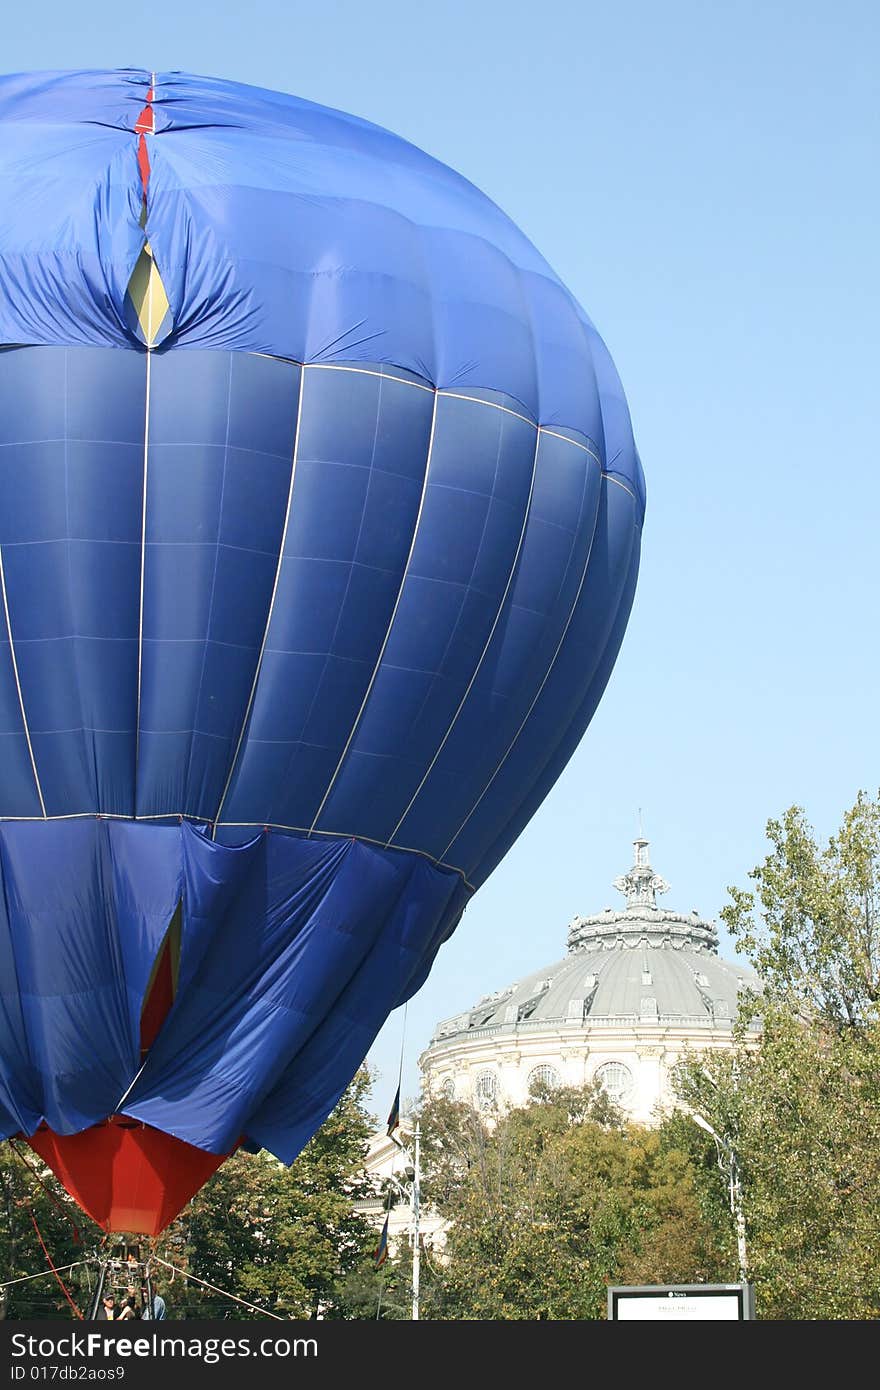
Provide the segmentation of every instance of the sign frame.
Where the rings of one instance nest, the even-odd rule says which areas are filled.
[[[652,1304],[660,1306],[660,1300],[680,1300],[680,1306],[690,1300],[714,1299],[728,1303],[732,1295],[737,1309],[735,1316],[717,1320],[755,1320],[754,1285],[747,1283],[725,1284],[681,1284],[608,1286],[607,1320],[664,1320],[659,1312],[648,1311]],[[620,1317],[621,1304],[630,1306],[633,1310],[628,1317]],[[703,1320],[692,1314],[681,1313],[681,1320]],[[642,1307],[645,1311],[636,1313],[634,1305]]]

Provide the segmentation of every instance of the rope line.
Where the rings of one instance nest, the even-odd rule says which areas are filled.
[[[278,1315],[252,1304],[241,1298],[177,1267],[158,1256],[153,1255],[152,1260],[179,1274],[186,1279],[190,1280],[222,1296],[266,1317],[281,1321],[287,1320]]]
[[[404,1005],[399,1063],[398,1080],[398,1095],[402,1086],[402,1077],[404,1058],[406,1031],[408,1008],[408,999]]]
[[[18,1284],[32,1280],[47,1277],[53,1271],[47,1270],[30,1275],[18,1277],[14,1279],[5,1281],[0,1281],[0,1290],[4,1290]],[[87,1260],[81,1260],[68,1265],[57,1268],[56,1272],[59,1274],[83,1265],[87,1265],[91,1262]]]
[[[59,1210],[72,1227],[74,1242],[78,1245],[82,1244],[79,1229],[72,1215],[56,1196],[44,1180],[35,1166],[20,1148],[14,1139],[9,1139],[9,1144],[15,1154],[31,1171],[39,1184],[55,1207]]]
[[[73,1299],[55,1267],[41,1234],[35,1217],[29,1205],[28,1213],[41,1247],[52,1272],[56,1279],[67,1301],[78,1319],[83,1321],[83,1314]]]

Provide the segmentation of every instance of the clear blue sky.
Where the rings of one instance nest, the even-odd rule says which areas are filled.
[[[645,0],[468,0],[428,6],[391,0],[250,0],[244,4],[45,0],[5,10],[1,62],[6,71],[58,67],[178,68],[290,91],[386,125],[468,176],[519,223],[590,312],[614,355],[629,399],[649,489],[641,580],[623,650],[602,704],[576,755],[535,819],[475,899],[408,1013],[404,1094],[417,1089],[416,1059],[438,1019],[563,954],[567,921],[615,900],[609,881],[627,867],[640,805],[656,866],[674,886],[665,903],[712,917],[763,854],[765,819],[797,801],[825,837],[860,789],[880,786],[877,720],[878,383],[878,192],[880,9],[870,0],[732,0],[726,4]],[[384,1115],[395,1089],[402,1032],[399,1011],[381,1033],[370,1058],[381,1073],[373,1104]]]

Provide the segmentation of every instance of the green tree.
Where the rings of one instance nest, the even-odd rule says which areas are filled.
[[[701,1212],[690,1156],[659,1131],[626,1124],[604,1093],[588,1087],[543,1091],[524,1106],[502,1114],[491,1127],[471,1108],[442,1100],[426,1102],[422,1114],[426,1173],[425,1193],[450,1223],[443,1260],[430,1263],[425,1281],[424,1316],[478,1319],[597,1319],[605,1316],[609,1282],[689,1281],[714,1275],[722,1255]]]
[[[709,1054],[683,1063],[674,1084],[681,1099],[708,1119],[718,1133],[734,1145],[740,1168],[750,1279],[755,1283],[758,1317],[785,1320],[874,1318],[880,1315],[880,1063],[880,1041],[875,1030],[844,1034],[816,1020],[809,1022],[771,1001],[765,1009],[760,1050],[755,1051],[740,1043],[732,1054]],[[705,1146],[707,1160],[712,1157],[713,1142],[701,1134],[694,1142]],[[716,1174],[718,1201],[723,1200],[723,1180]]]
[[[801,808],[794,807],[766,826],[772,852],[751,874],[757,891],[733,889],[722,917],[763,978],[763,996],[746,1004],[745,1017],[761,1008],[761,1047],[750,1046],[741,1027],[732,1053],[694,1055],[681,1065],[675,1083],[680,1100],[703,1115],[735,1149],[739,1160],[750,1275],[755,1284],[758,1316],[782,1320],[872,1319],[880,1316],[880,1038],[877,905],[880,876],[880,806],[861,792],[836,835],[820,848]],[[711,1140],[698,1139],[711,1156]]]
[[[157,1254],[190,1273],[283,1318],[345,1317],[367,1300],[362,1284],[377,1286],[371,1259],[377,1233],[353,1204],[371,1191],[363,1169],[368,1137],[374,1126],[365,1104],[371,1078],[363,1068],[340,1100],[335,1110],[289,1168],[265,1152],[236,1154],[222,1166],[157,1245]],[[174,1313],[179,1315],[181,1298],[193,1315],[254,1316],[252,1312],[191,1284],[174,1292]]]
[[[770,819],[766,833],[773,849],[763,863],[750,872],[756,891],[729,888],[731,901],[720,914],[743,952],[748,955],[763,980],[765,996],[838,1029],[868,1029],[877,1023],[880,997],[880,805],[861,791],[853,807],[846,812],[839,832],[820,848],[802,808],[792,806],[780,820]]]
[[[57,1269],[86,1260],[105,1235],[72,1201],[51,1173],[21,1140],[0,1143],[0,1277],[1,1281],[26,1280],[8,1285],[5,1296],[0,1292],[0,1317],[37,1319],[73,1316],[72,1309],[47,1264],[40,1237]],[[89,1297],[89,1273],[95,1266],[83,1266],[61,1276],[79,1309],[83,1309]],[[29,1278],[46,1270],[44,1277]]]

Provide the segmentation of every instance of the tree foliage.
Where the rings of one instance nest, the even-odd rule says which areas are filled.
[[[5,1299],[0,1293],[0,1317],[40,1319],[74,1315],[57,1281],[50,1275],[35,1280],[27,1277],[47,1270],[47,1263],[40,1241],[41,1237],[57,1269],[81,1261],[104,1240],[104,1234],[74,1203],[31,1151],[17,1142],[0,1143],[0,1281],[23,1280],[7,1285]],[[79,1306],[88,1299],[90,1269],[85,1266],[62,1277]]]
[[[376,1242],[375,1230],[353,1204],[371,1191],[363,1168],[372,1121],[365,1107],[371,1077],[363,1069],[345,1092],[335,1110],[289,1168],[264,1151],[257,1154],[240,1152],[227,1161],[167,1232],[157,1249],[169,1262],[253,1304],[286,1319],[347,1316],[349,1298],[358,1305],[366,1298],[358,1284],[376,1287],[370,1258]],[[254,1317],[253,1312],[190,1284],[185,1294],[192,1316]]]
[[[734,889],[722,916],[763,979],[761,1046],[749,1047],[741,1030],[733,1053],[688,1058],[675,1082],[680,1099],[708,1120],[739,1157],[750,1272],[760,1316],[779,1320],[880,1318],[880,970],[877,911],[880,876],[880,806],[862,792],[825,848],[819,846],[801,808],[794,807],[766,826],[772,852],[751,874],[757,893]]]
[[[662,1130],[626,1124],[604,1093],[589,1087],[547,1091],[489,1124],[470,1107],[442,1099],[427,1101],[422,1112],[426,1176],[425,1193],[450,1223],[443,1260],[430,1263],[424,1294],[425,1316],[476,1319],[597,1319],[605,1316],[608,1283],[669,1281],[683,1282],[714,1277],[723,1265],[724,1251],[702,1211],[692,1161]]]
[[[769,820],[766,832],[772,848],[764,862],[750,873],[756,892],[730,888],[731,901],[720,914],[742,950],[749,956],[763,980],[766,996],[796,1011],[809,1013],[836,1029],[870,1028],[877,1021],[880,998],[880,805],[861,791],[853,807],[846,812],[839,832],[820,847],[801,807],[791,807],[780,820]]]
[[[756,1287],[758,1317],[787,1320],[877,1318],[880,1314],[880,1202],[880,1039],[875,1029],[842,1035],[817,1020],[808,1023],[772,1001],[765,1009],[761,1048],[749,1051],[741,1042],[733,1053],[690,1058],[680,1069],[676,1087],[682,1100],[709,1120],[721,1138],[734,1146],[740,1166],[750,1279]]]

